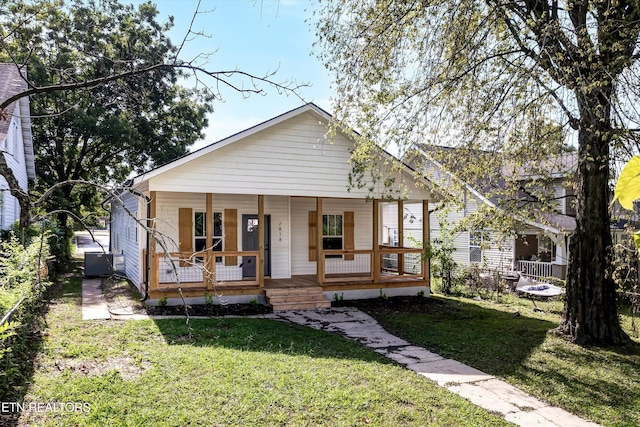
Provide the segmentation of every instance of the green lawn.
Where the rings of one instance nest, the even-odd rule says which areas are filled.
[[[624,329],[634,337],[635,343],[623,349],[609,348],[579,347],[547,333],[559,324],[562,307],[562,302],[537,302],[538,306],[544,309],[544,313],[534,312],[532,301],[507,295],[498,302],[494,300],[479,301],[467,298],[433,296],[422,303],[407,305],[391,300],[361,305],[390,332],[447,357],[455,359],[498,377],[545,401],[607,426],[640,426],[640,346],[630,318],[628,308],[623,308],[621,318]]]
[[[218,319],[193,321],[193,339],[188,338],[184,320],[138,321],[81,321],[78,279],[74,279],[62,289],[50,308],[40,353],[35,363],[35,372],[25,397],[25,403],[88,403],[89,412],[24,412],[20,420],[20,425],[67,426],[199,426],[221,425],[244,426],[308,425],[345,426],[371,425],[458,426],[508,425],[505,421],[436,386],[429,381],[388,361],[376,353],[339,336],[281,322],[261,319]]]

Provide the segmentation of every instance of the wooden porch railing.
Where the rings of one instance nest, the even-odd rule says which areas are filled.
[[[324,267],[321,277],[321,283],[332,283],[366,281],[373,282],[376,277],[374,273],[374,260],[375,254],[374,250],[324,250],[323,253],[325,258]],[[424,275],[422,271],[422,249],[385,246],[381,246],[378,253],[380,258],[379,263],[380,269],[377,280],[381,282],[423,279]]]
[[[221,252],[205,251],[198,252],[186,252],[156,253],[151,261],[151,265],[155,270],[155,274],[149,275],[156,281],[149,286],[153,290],[161,286],[166,287],[177,287],[176,274],[182,287],[189,288],[204,288],[213,290],[213,285],[252,287],[250,286],[260,287],[259,277],[243,278],[242,265],[249,258],[254,258],[256,267],[260,265],[260,256],[259,251],[225,251]],[[237,258],[238,262],[231,265],[225,265],[225,257]],[[216,258],[223,260],[216,263]]]
[[[386,275],[393,275],[405,278],[424,278],[424,274],[422,271],[422,260],[423,250],[419,248],[411,248],[387,246],[382,246],[380,250],[382,273]]]

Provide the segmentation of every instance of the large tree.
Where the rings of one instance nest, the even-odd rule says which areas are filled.
[[[30,96],[38,177],[37,191],[48,195],[36,207],[48,213],[56,212],[60,224],[69,234],[68,215],[80,216],[94,208],[101,197],[96,186],[83,183],[105,185],[120,182],[133,171],[138,172],[167,162],[186,153],[191,145],[202,136],[202,130],[207,124],[206,114],[212,110],[211,101],[220,97],[220,88],[225,87],[246,93],[263,93],[260,83],[270,84],[280,90],[292,90],[294,85],[274,83],[269,73],[261,77],[235,69],[229,71],[208,69],[202,56],[186,61],[179,58],[182,45],[190,38],[200,36],[189,29],[182,44],[174,45],[165,34],[173,25],[172,18],[165,24],[158,23],[158,11],[151,1],[136,7],[113,0],[30,1],[8,0],[0,6],[0,56],[2,61],[10,61],[26,71],[28,89],[14,97]],[[12,181],[11,170],[0,160],[0,170],[21,203],[23,226],[30,222],[29,213],[34,207],[29,195],[23,194]],[[179,85],[188,74],[203,90],[187,89]],[[0,111],[13,100],[0,100]],[[56,191],[47,191],[54,185]],[[201,12],[195,9],[194,17]]]
[[[466,149],[467,162],[456,161],[466,180],[486,181],[490,171],[500,171],[504,182],[506,165],[515,172],[526,173],[528,168],[562,151],[555,138],[545,139],[544,127],[560,127],[568,138],[574,136],[578,151],[576,190],[576,230],[571,239],[566,301],[562,321],[557,331],[578,343],[620,344],[628,340],[619,324],[616,307],[615,284],[611,276],[610,193],[611,168],[614,161],[635,151],[638,122],[638,65],[640,21],[640,4],[634,0],[604,1],[510,0],[397,1],[328,0],[319,11],[318,30],[321,55],[336,77],[336,119],[361,131],[361,141],[394,142],[402,151],[418,143],[452,145]],[[476,156],[478,152],[494,154]]]
[[[162,68],[146,74],[107,82],[85,90],[46,92],[32,98],[34,149],[38,173],[37,190],[43,192],[56,183],[65,182],[42,206],[46,211],[56,211],[59,225],[70,239],[69,214],[79,215],[97,210],[100,195],[95,186],[78,186],[83,181],[105,184],[122,181],[128,174],[185,154],[189,146],[202,136],[201,131],[207,124],[206,113],[210,111],[209,103],[199,102],[198,93],[178,86],[179,68]],[[136,8],[113,1],[85,2],[77,0],[66,5],[45,3],[36,11],[22,5],[13,9],[12,19],[19,17],[23,25],[3,40],[11,59],[27,66],[29,82],[35,86],[53,86],[73,82],[99,79],[130,69],[137,63],[153,64],[166,62],[178,50],[164,34],[171,26],[156,23],[157,11],[150,3]],[[63,244],[63,257],[68,257],[68,244]]]

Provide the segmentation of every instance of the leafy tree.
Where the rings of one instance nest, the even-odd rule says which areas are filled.
[[[361,144],[391,140],[403,154],[418,144],[458,146],[458,150],[440,150],[440,164],[457,166],[454,172],[467,182],[480,184],[486,189],[506,189],[498,199],[500,208],[523,211],[515,176],[539,176],[532,189],[545,188],[549,170],[563,165],[551,164],[551,158],[561,158],[565,147],[557,137],[547,137],[554,128],[578,143],[575,211],[577,228],[571,239],[566,301],[562,321],[557,331],[578,343],[622,344],[629,338],[622,331],[617,317],[615,285],[611,276],[610,194],[611,164],[637,150],[638,112],[634,107],[638,97],[638,43],[640,28],[640,4],[636,1],[529,1],[457,0],[446,2],[426,0],[365,2],[354,0],[325,1],[318,19],[320,56],[336,76],[336,118],[344,126],[351,125],[361,131]],[[548,193],[533,198],[549,208],[551,199]],[[512,186],[490,185],[501,180]]]
[[[69,215],[78,216],[94,210],[101,198],[98,188],[102,185],[123,181],[132,171],[138,172],[167,162],[186,153],[189,147],[202,136],[202,130],[207,124],[206,114],[212,110],[211,101],[220,97],[219,88],[224,86],[245,93],[264,93],[259,83],[266,83],[284,91],[295,91],[290,85],[272,82],[270,74],[260,77],[238,70],[212,71],[207,69],[198,58],[187,62],[178,58],[183,45],[174,45],[165,34],[173,26],[172,17],[165,25],[158,22],[158,11],[150,1],[137,7],[122,4],[115,0],[65,1],[36,0],[26,3],[19,0],[9,0],[0,5],[0,55],[4,61],[11,61],[27,70],[29,88],[15,97],[31,96],[35,151],[38,174],[38,193],[48,195],[34,203],[28,195],[14,194],[19,198],[23,213],[22,224],[29,223],[29,213],[34,207],[50,214],[55,212],[61,227],[67,227]],[[187,75],[199,82],[203,90],[187,89],[178,84]],[[11,172],[0,160],[0,173],[11,183]],[[13,100],[0,100],[0,111]],[[197,35],[190,28],[184,39]],[[86,186],[85,181],[99,184]]]

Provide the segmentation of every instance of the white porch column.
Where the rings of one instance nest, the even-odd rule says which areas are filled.
[[[566,265],[567,253],[565,245],[565,240],[563,239],[557,243],[555,244],[556,250],[556,254],[555,259],[553,263],[556,264],[562,265]]]

